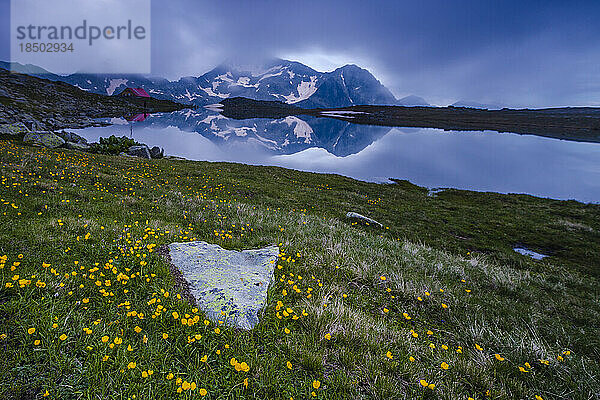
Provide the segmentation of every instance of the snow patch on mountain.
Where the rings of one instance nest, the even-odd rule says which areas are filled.
[[[293,92],[286,96],[281,96],[286,99],[286,103],[291,104],[307,99],[315,93],[317,89],[316,82],[317,84],[317,76],[311,76],[309,81],[303,81],[298,85],[297,89],[298,95],[296,96]]]
[[[216,89],[215,85],[215,83],[217,83],[216,87],[219,84],[216,82],[213,82],[213,88],[207,88],[199,87],[199,89],[200,89],[207,93],[209,96],[223,98],[227,98],[231,95],[229,93],[225,94],[218,93],[214,92],[214,89]]]
[[[252,88],[256,88],[260,85],[258,83],[254,84],[250,84],[251,79],[248,77],[244,76],[238,78],[237,82],[229,84],[232,85],[243,86],[241,87]]]
[[[282,66],[277,66],[270,69],[263,74],[258,81],[259,82],[260,82],[265,79],[273,77],[282,75],[284,71]],[[274,72],[277,71],[279,72]]]
[[[228,82],[232,83],[235,81],[232,79],[232,75],[231,72],[227,72],[226,74],[223,74],[216,77],[215,80],[219,80]]]
[[[106,90],[107,94],[110,96],[114,93],[115,89],[122,85],[126,85],[128,81],[127,79],[110,79],[109,85]],[[91,83],[89,80],[87,81]]]
[[[186,88],[186,92],[184,95],[180,96],[177,97],[182,98],[186,98],[188,101],[193,102],[195,99],[204,97],[200,94],[192,94],[190,93],[188,88]]]

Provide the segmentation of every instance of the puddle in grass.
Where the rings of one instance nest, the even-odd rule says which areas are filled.
[[[541,260],[546,257],[548,257],[548,255],[541,254],[523,247],[514,247],[513,250],[518,253],[523,255],[528,256],[536,260]]]

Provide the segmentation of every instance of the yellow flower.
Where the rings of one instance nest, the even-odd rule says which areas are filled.
[[[163,333],[162,336],[162,338],[166,340],[167,339],[169,335],[167,333]]]
[[[446,362],[442,362],[440,366],[441,366],[442,369],[446,370],[450,367],[449,366]]]
[[[415,360],[415,358],[411,356],[410,355],[409,360],[410,362],[414,362]]]
[[[393,360],[393,356],[391,352],[389,351],[387,351],[386,356],[387,358],[391,360],[392,358]]]
[[[386,277],[384,276],[380,276],[380,279],[383,281],[387,280],[386,279]]]
[[[191,386],[189,382],[185,381],[182,383],[182,387],[185,391],[186,390],[190,389]]]
[[[535,395],[535,399],[538,400],[543,400],[543,398],[539,395]]]
[[[410,331],[412,336],[416,338],[417,336],[418,338],[418,333],[417,333],[413,330]]]
[[[288,334],[290,333],[290,330],[287,328],[285,328],[284,331],[287,335]]]
[[[325,339],[330,340],[331,338],[331,336],[328,332],[325,336]]]
[[[83,297],[82,302],[85,304],[89,303],[89,298],[84,298]]]
[[[142,375],[143,378],[147,378],[148,377],[148,373],[146,371],[142,371],[141,375]]]
[[[480,351],[484,350],[483,349],[480,345],[476,344],[475,343],[475,348]]]
[[[172,373],[168,373],[170,374],[167,374],[166,379],[169,380],[173,379],[174,375]]]
[[[220,328],[215,328],[214,330],[215,334],[220,334]]]
[[[495,358],[499,361],[503,361],[506,359],[504,358],[498,354],[495,354]]]
[[[199,360],[202,362],[206,362],[207,360],[207,355],[205,355]]]
[[[41,343],[40,340],[37,339],[34,341],[34,345],[37,346]]]
[[[431,382],[428,386],[429,389],[433,390],[435,388],[435,384],[432,383]]]
[[[30,327],[27,331],[29,335],[30,333],[30,335],[36,332],[34,331],[36,330],[33,326],[31,329]]]
[[[108,355],[105,355],[102,359],[103,362],[107,361],[109,357]]]
[[[244,387],[247,388],[248,386],[248,378],[245,378],[243,382]]]
[[[130,362],[127,366],[128,369],[132,369],[136,368],[136,362]]]
[[[389,311],[389,309],[385,308],[383,309],[384,313],[388,313]]]
[[[60,337],[59,335],[59,339],[62,341],[66,340],[67,339],[67,335],[63,333]]]
[[[207,390],[203,388],[202,387],[199,391],[199,394],[202,396],[206,396],[207,394]]]
[[[424,380],[420,380],[420,384],[424,387],[427,387],[428,385],[428,383]]]
[[[246,362],[242,362],[240,365],[241,370],[245,372],[248,372],[250,368],[249,367],[247,363]]]
[[[526,367],[531,369],[532,368],[530,364],[527,362],[524,363],[524,364]]]
[[[530,371],[528,371],[524,368],[521,366],[519,366],[519,370],[522,372],[526,373],[528,372]]]
[[[430,343],[429,346],[431,349],[435,349],[435,344],[434,343]]]
[[[321,383],[319,382],[321,381],[315,380],[314,380],[312,384],[313,388],[315,389],[319,389]]]
[[[443,308],[448,308],[448,306],[444,303],[441,304]]]
[[[427,335],[431,335],[429,336],[433,335],[433,332],[430,330],[428,330],[427,333]]]
[[[138,326],[137,325],[134,329],[134,330],[136,333],[140,333],[142,329]]]
[[[49,396],[49,393],[47,389],[43,395],[43,397],[45,397]]]

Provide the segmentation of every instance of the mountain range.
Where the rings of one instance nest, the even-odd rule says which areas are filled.
[[[354,65],[346,65],[329,72],[319,72],[301,63],[279,59],[275,59],[257,68],[240,67],[230,63],[225,63],[200,76],[183,77],[175,81],[170,81],[164,78],[122,74],[90,74],[76,73],[69,75],[57,75],[36,66],[0,62],[0,67],[50,80],[65,82],[86,91],[106,95],[118,94],[127,87],[140,87],[145,89],[152,97],[200,106],[217,103],[225,98],[236,97],[244,97],[257,100],[275,100],[305,108],[330,108],[357,105],[391,105],[420,106],[429,105],[424,99],[417,96],[407,96],[399,100],[367,70]]]

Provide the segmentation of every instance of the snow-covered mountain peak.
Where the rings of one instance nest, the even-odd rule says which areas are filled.
[[[163,78],[147,77],[136,75],[109,75],[75,74],[64,76],[50,74],[33,66],[22,66],[28,71],[34,71],[34,75],[53,80],[60,80],[90,92],[111,95],[117,94],[127,87],[141,87],[154,97],[202,106],[217,103],[226,98],[233,97],[244,97],[257,100],[274,100],[305,107],[314,107],[329,108],[364,104],[385,105],[396,105],[399,101],[369,71],[354,64],[345,65],[330,72],[319,72],[299,62],[280,59],[273,59],[259,63],[244,64],[230,60],[197,77],[183,77],[176,81],[169,81]],[[410,102],[412,97],[403,99],[403,103]],[[425,100],[414,97],[421,105]]]

